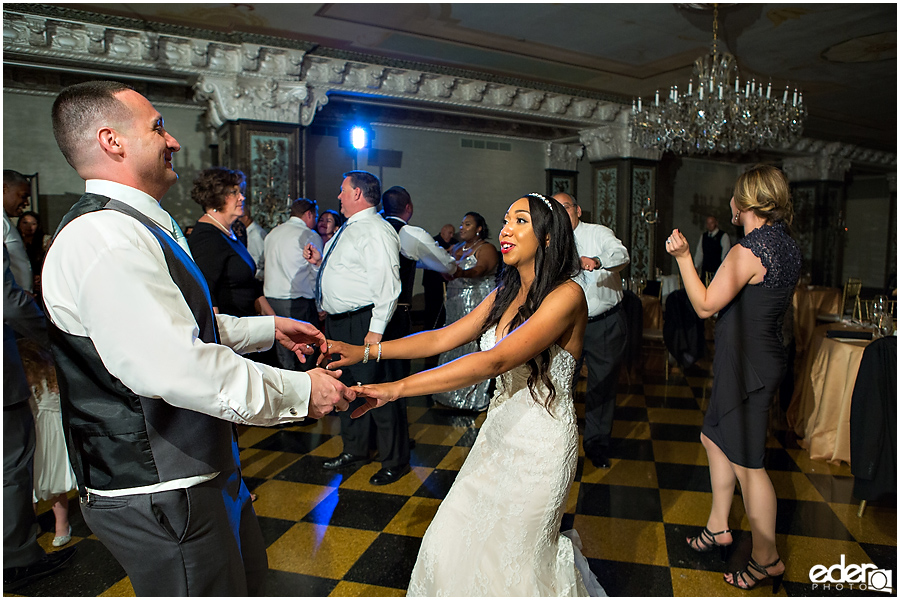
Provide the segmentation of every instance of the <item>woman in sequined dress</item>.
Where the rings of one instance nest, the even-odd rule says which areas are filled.
[[[712,506],[707,525],[698,536],[686,540],[694,551],[705,552],[718,548],[725,557],[733,539],[728,520],[736,479],[739,483],[752,535],[752,553],[746,569],[724,575],[726,583],[742,589],[752,589],[771,577],[775,594],[786,570],[775,546],[776,494],[764,466],[769,407],[786,371],[787,357],[782,341],[782,324],[800,274],[801,252],[788,230],[793,214],[787,177],[776,167],[757,165],[738,178],[730,204],[734,223],[747,233],[727,255],[708,288],[703,285],[693,265],[687,240],[676,228],[666,241],[666,250],[676,258],[689,299],[701,319],[719,312],[716,328],[712,391],[700,438],[708,456],[712,493]]]
[[[499,260],[497,251],[492,244],[486,241],[489,234],[488,228],[484,218],[476,212],[467,212],[461,223],[458,236],[461,241],[451,249],[450,253],[454,256],[459,267],[447,285],[445,307],[447,324],[453,323],[474,310],[490,293],[496,285],[495,276]],[[489,391],[491,380],[487,380],[459,390],[432,395],[434,400],[446,406],[462,409],[481,411],[486,410],[490,398]],[[439,365],[443,365],[478,349],[477,340],[441,354],[439,358]]]

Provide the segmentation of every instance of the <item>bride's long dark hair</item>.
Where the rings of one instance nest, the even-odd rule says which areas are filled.
[[[533,231],[538,241],[534,264],[535,268],[535,277],[524,302],[513,317],[507,331],[512,331],[535,313],[549,293],[565,282],[579,274],[581,270],[570,219],[566,211],[559,202],[537,193],[523,195],[528,201]],[[521,287],[521,280],[517,269],[503,266],[495,300],[483,326],[483,332],[497,325],[507,308],[513,303]],[[556,395],[556,390],[549,376],[550,352],[548,347],[537,356],[530,359],[526,363],[530,369],[527,384],[533,398],[539,402],[535,389],[537,382],[542,382],[549,392],[545,406],[548,410]],[[549,243],[544,243],[549,237]]]

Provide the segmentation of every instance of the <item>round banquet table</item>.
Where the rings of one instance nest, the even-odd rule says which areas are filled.
[[[861,327],[835,323],[817,326],[812,333],[810,343],[797,377],[794,394],[787,412],[788,426],[801,438],[800,445],[809,450],[811,459],[838,463],[842,461],[850,463],[850,414],[852,394],[864,349],[871,342],[866,340],[846,340],[826,337],[826,331],[833,330],[862,331]]]

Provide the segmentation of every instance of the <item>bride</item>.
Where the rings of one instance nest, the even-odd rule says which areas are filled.
[[[562,205],[539,194],[528,194],[509,206],[499,238],[505,268],[499,287],[468,315],[446,327],[366,347],[331,342],[331,351],[340,357],[328,367],[337,368],[360,361],[431,356],[480,338],[481,351],[395,382],[354,387],[363,402],[352,414],[353,418],[400,398],[453,390],[497,376],[497,390],[476,441],[456,479],[423,538],[408,590],[409,596],[570,596],[605,595],[582,555],[577,532],[559,533],[563,511],[576,470],[578,437],[570,384],[577,357],[581,352],[587,316],[586,302],[580,285],[570,279],[578,274],[579,266],[570,221]]]

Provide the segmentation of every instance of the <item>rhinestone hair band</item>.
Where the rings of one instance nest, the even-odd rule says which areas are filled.
[[[548,209],[553,210],[550,200],[545,196],[541,194],[537,193],[530,193],[526,195],[529,196],[534,197],[543,201],[545,205],[546,205]]]

